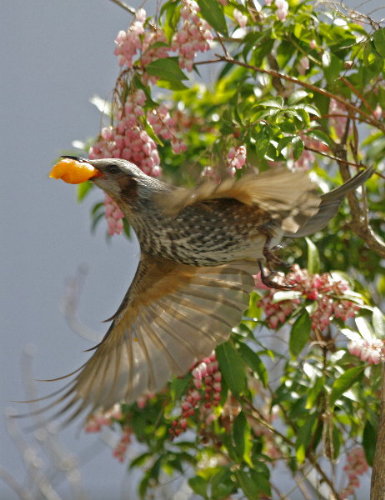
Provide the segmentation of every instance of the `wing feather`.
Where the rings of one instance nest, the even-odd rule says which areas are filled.
[[[158,204],[167,215],[176,216],[184,209],[189,206],[225,198],[234,199],[248,206],[256,206],[269,213],[272,219],[277,219],[281,221],[281,226],[284,231],[296,232],[299,228],[301,222],[317,213],[321,201],[315,185],[304,171],[293,172],[283,167],[275,167],[259,174],[246,174],[239,179],[233,178],[227,178],[219,184],[209,180],[194,188],[177,188],[169,193],[156,195]]]
[[[198,361],[211,353],[214,348],[229,337],[232,328],[238,324],[248,303],[248,296],[253,287],[253,279],[251,275],[255,271],[253,263],[242,261],[215,267],[194,267],[142,255],[136,275],[107,333],[90,358],[80,370],[73,372],[74,379],[60,390],[52,394],[56,399],[45,407],[42,411],[61,405],[54,417],[67,414],[66,424],[82,413],[89,415],[98,410],[109,410],[117,401],[131,403],[144,394],[161,390],[172,376],[184,374]]]

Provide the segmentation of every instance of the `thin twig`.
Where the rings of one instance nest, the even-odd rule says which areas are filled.
[[[132,15],[134,15],[136,14],[136,10],[132,7],[128,6],[126,3],[121,0],[109,0],[114,3],[128,12]]]

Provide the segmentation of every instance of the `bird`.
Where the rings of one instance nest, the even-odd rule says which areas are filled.
[[[133,403],[141,396],[161,391],[172,377],[185,375],[189,369],[229,338],[231,331],[241,320],[254,285],[254,276],[262,265],[272,268],[277,260],[273,249],[285,238],[303,237],[323,229],[336,213],[345,195],[363,184],[373,173],[372,169],[364,169],[341,186],[321,196],[316,185],[305,172],[275,166],[260,174],[250,173],[240,178],[230,177],[218,184],[208,179],[194,188],[176,187],[149,176],[132,163],[122,159],[88,159],[66,156],[52,170],[50,176],[74,183],[88,179],[110,196],[117,203],[139,240],[141,255],[135,276],[116,313],[109,319],[111,323],[103,339],[93,348],[91,358],[78,369],[64,376],[48,380],[55,381],[70,379],[64,387],[38,400],[54,399],[38,411],[55,410],[53,419],[66,415],[65,425],[84,413],[87,418],[97,411],[107,411],[118,402]],[[268,276],[263,275],[267,284],[272,284]]]

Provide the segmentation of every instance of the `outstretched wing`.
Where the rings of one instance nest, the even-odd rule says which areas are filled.
[[[234,199],[248,206],[256,206],[268,213],[271,219],[280,221],[280,227],[286,232],[296,232],[303,221],[316,214],[321,201],[320,196],[317,192],[316,186],[305,172],[301,171],[292,172],[286,168],[274,167],[267,171],[257,174],[247,174],[239,179],[231,177],[218,184],[210,180],[204,182],[196,188],[176,188],[165,196],[162,192],[156,196],[159,205],[167,215],[176,215],[187,206],[194,205],[216,199]]]
[[[236,262],[216,267],[194,267],[142,255],[135,277],[105,336],[88,362],[70,376],[74,377],[64,388],[51,395],[60,397],[41,410],[47,410],[61,403],[61,407],[52,418],[68,412],[67,423],[83,412],[90,414],[98,409],[108,410],[117,402],[123,401],[129,403],[134,401],[144,394],[161,390],[172,376],[185,374],[194,363],[210,354],[215,347],[229,337],[232,328],[238,324],[248,303],[248,296],[253,287],[253,279],[251,273],[255,271],[251,262]]]

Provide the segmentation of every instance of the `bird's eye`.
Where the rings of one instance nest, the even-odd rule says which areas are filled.
[[[117,174],[121,173],[121,169],[115,164],[111,163],[112,164],[108,164],[106,168],[106,171],[111,174]]]

